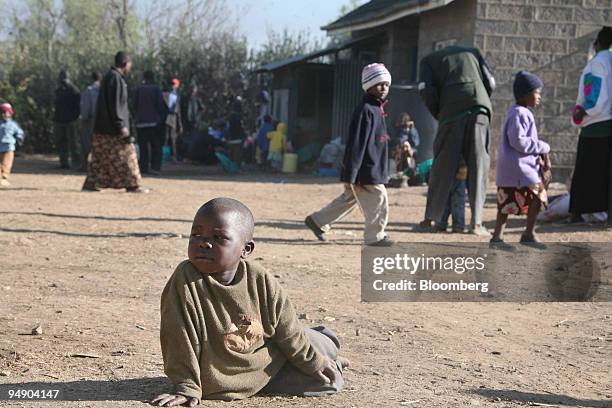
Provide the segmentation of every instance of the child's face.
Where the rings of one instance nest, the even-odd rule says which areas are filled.
[[[188,258],[198,271],[205,274],[228,273],[232,274],[232,278],[242,257],[246,258],[252,251],[254,247],[253,241],[248,240],[245,233],[241,228],[240,214],[229,211],[218,212],[210,210],[205,210],[197,213],[192,226],[188,249]]]
[[[373,96],[378,99],[382,100],[386,99],[387,96],[389,92],[389,82],[381,82],[368,89],[367,93]]]
[[[6,120],[10,119],[13,116],[8,112],[4,112],[3,110],[2,114],[2,118]]]
[[[541,101],[541,88],[537,88],[529,94],[525,96],[525,102],[526,106],[531,107],[535,107],[539,105]]]

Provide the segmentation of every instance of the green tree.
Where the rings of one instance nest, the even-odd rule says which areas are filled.
[[[267,39],[260,49],[252,53],[251,59],[254,66],[258,66],[267,63],[292,57],[309,53],[321,47],[320,43],[312,40],[307,31],[300,31],[296,33],[292,33],[286,27],[281,31],[267,31]]]
[[[343,16],[354,10],[362,5],[365,2],[362,0],[349,0],[349,3],[342,5],[339,9],[339,13],[338,18]]]
[[[27,0],[13,10],[9,23],[11,34],[5,44],[0,84],[0,97],[11,102],[14,106],[17,114],[16,118],[26,131],[26,150],[51,151],[53,147],[52,135],[54,91],[59,70],[66,69],[71,75],[73,82],[81,88],[88,84],[91,71],[105,69],[110,66],[113,54],[124,47],[126,37],[136,42],[140,40],[138,22],[133,15],[132,5],[125,1],[121,2],[124,7],[117,11],[112,6],[118,0],[65,0],[60,3],[53,0]]]
[[[11,102],[16,109],[16,119],[26,131],[26,151],[53,152],[53,104],[58,72],[63,68],[68,70],[75,84],[82,90],[89,84],[91,70],[106,71],[112,63],[113,56],[119,49],[131,52],[134,62],[134,71],[128,78],[128,85],[132,90],[141,80],[143,70],[152,69],[164,88],[170,78],[177,77],[186,85],[182,88],[186,92],[191,84],[198,84],[206,106],[205,117],[209,121],[225,116],[236,96],[248,97],[252,94],[248,76],[251,64],[246,39],[237,33],[235,18],[222,0],[185,0],[179,3],[157,0],[147,4],[146,12],[138,14],[135,0],[26,0],[14,5],[0,25],[7,37],[2,40],[3,51],[0,55],[0,100]],[[248,123],[253,115],[250,110],[253,104],[246,103],[245,118]]]

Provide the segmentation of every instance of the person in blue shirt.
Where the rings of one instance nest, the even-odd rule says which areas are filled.
[[[256,138],[257,145],[261,151],[262,163],[267,163],[266,159],[268,155],[269,145],[269,140],[267,137],[267,133],[275,131],[273,121],[271,116],[266,114],[263,119],[263,123],[258,132]]]
[[[182,131],[182,124],[180,104],[180,99],[178,93],[178,88],[180,87],[180,83],[179,79],[175,78],[170,81],[171,88],[168,92],[164,92],[163,96],[167,106],[166,127],[166,141],[171,150],[171,160],[175,161],[180,158],[177,149],[177,140]]]
[[[9,186],[10,184],[8,180],[11,173],[16,145],[22,145],[24,138],[24,132],[17,123],[12,118],[15,112],[9,103],[4,103],[0,105],[0,111],[2,115],[2,119],[0,121],[0,186]]]

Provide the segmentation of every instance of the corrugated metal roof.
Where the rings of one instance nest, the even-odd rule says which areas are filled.
[[[323,30],[340,32],[355,29],[362,29],[375,27],[409,15],[418,13],[447,5],[454,0],[373,0],[367,3],[343,16],[337,20],[327,25],[322,27]]]
[[[253,72],[257,73],[274,71],[287,66],[316,58],[336,52],[349,47],[354,44],[370,39],[377,35],[368,36],[352,39],[326,48],[309,53],[292,57],[282,60],[274,61],[259,67]]]

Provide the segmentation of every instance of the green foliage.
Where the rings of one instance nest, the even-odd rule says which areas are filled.
[[[117,19],[124,18],[110,6],[118,0],[65,0],[60,4],[53,0],[28,0],[21,5],[22,9],[14,10],[9,22],[10,37],[4,44],[0,69],[0,98],[13,104],[16,112],[16,119],[26,132],[25,150],[47,152],[53,150],[53,115],[54,91],[60,69],[67,69],[73,82],[83,90],[89,83],[92,70],[102,71],[111,65],[113,54],[123,47],[119,31],[114,29]],[[125,28],[128,37],[139,40],[137,20],[130,17],[132,9],[128,7]]]
[[[281,32],[268,31],[267,36],[267,41],[258,52],[252,55],[252,61],[255,65],[259,65],[300,55],[306,54],[321,47],[321,44],[315,41],[312,41],[308,33],[303,31],[293,34],[285,27]]]
[[[361,0],[348,0],[350,1],[346,4],[342,5],[339,10],[339,13],[338,18],[339,18],[345,15],[359,7],[365,2]]]
[[[193,84],[197,84],[200,96],[205,105],[204,121],[211,123],[227,115],[238,95],[249,101],[254,101],[259,90],[250,72],[255,65],[311,51],[318,45],[311,41],[306,33],[292,35],[286,30],[280,33],[270,33],[268,41],[258,53],[249,53],[246,39],[238,34],[237,26],[223,0],[184,0],[178,3],[165,0],[150,0],[144,13],[136,9],[136,0],[25,0],[13,5],[13,10],[5,8],[4,19],[0,21],[0,27],[7,35],[2,43],[3,51],[0,55],[0,101],[7,101],[14,105],[17,120],[26,132],[25,151],[50,152],[54,150],[53,131],[54,94],[60,69],[67,69],[74,84],[83,92],[89,84],[91,72],[95,70],[104,74],[112,64],[114,54],[120,50],[128,51],[133,57],[133,71],[128,77],[129,90],[133,90],[141,81],[145,69],[154,71],[158,83],[166,90],[170,79],[176,77],[181,80],[184,98]],[[243,112],[246,125],[254,123],[255,103],[245,103]]]

